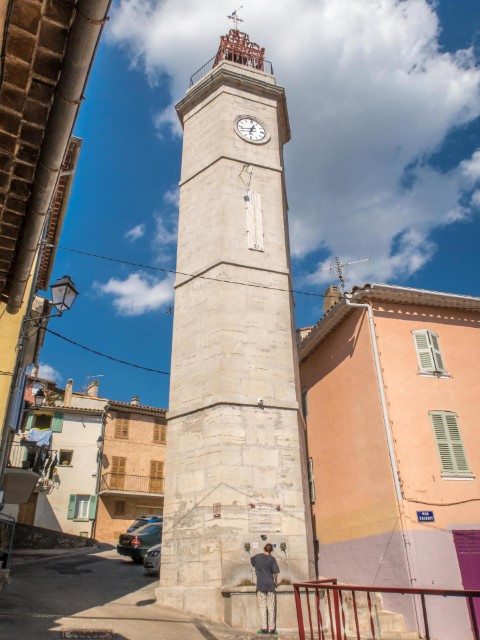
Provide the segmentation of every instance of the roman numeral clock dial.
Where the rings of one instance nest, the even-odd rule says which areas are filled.
[[[242,138],[250,142],[259,143],[267,142],[267,135],[265,127],[257,120],[251,117],[239,117],[236,121],[235,130]]]

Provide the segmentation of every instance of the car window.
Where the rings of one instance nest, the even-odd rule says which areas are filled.
[[[158,531],[159,527],[157,524],[148,524],[150,525],[146,525],[139,530],[137,534],[142,534],[149,535]]]
[[[131,526],[131,528],[138,528],[146,524],[147,522],[147,520],[143,519],[137,519]]]

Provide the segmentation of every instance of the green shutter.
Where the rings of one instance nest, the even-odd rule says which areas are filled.
[[[468,463],[456,415],[450,412],[429,412],[433,427],[441,464],[443,475],[472,475]]]
[[[32,428],[33,424],[33,420],[34,418],[33,413],[29,412],[25,428],[25,430],[29,430]]]
[[[62,432],[63,424],[63,413],[55,413],[53,417],[52,426],[52,432]]]
[[[74,519],[75,515],[76,497],[76,495],[72,494],[69,497],[69,502],[67,516],[68,519]]]
[[[97,497],[96,495],[92,495],[91,497],[90,495],[89,509],[88,516],[89,520],[95,520],[96,516]]]

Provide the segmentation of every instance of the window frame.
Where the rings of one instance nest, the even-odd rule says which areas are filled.
[[[86,494],[76,494],[74,520],[81,521],[87,521],[89,518],[89,509],[91,496]],[[79,513],[79,506],[83,504],[82,513]],[[83,511],[87,512],[83,515]]]
[[[120,518],[121,517],[125,518],[126,512],[126,500],[115,500],[114,503],[114,511],[113,516],[116,517]],[[120,511],[118,508],[118,505],[122,505],[123,507]]]
[[[73,462],[72,464],[74,451],[75,450],[59,449],[58,458],[58,462],[57,466],[64,467],[73,467]],[[63,453],[68,453],[70,454],[70,458],[69,462],[65,463],[62,463],[61,458]]]

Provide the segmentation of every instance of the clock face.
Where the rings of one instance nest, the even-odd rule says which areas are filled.
[[[263,140],[266,136],[266,132],[264,126],[254,119],[247,117],[242,117],[237,122],[237,129],[241,136],[250,141],[255,142],[259,142]]]

